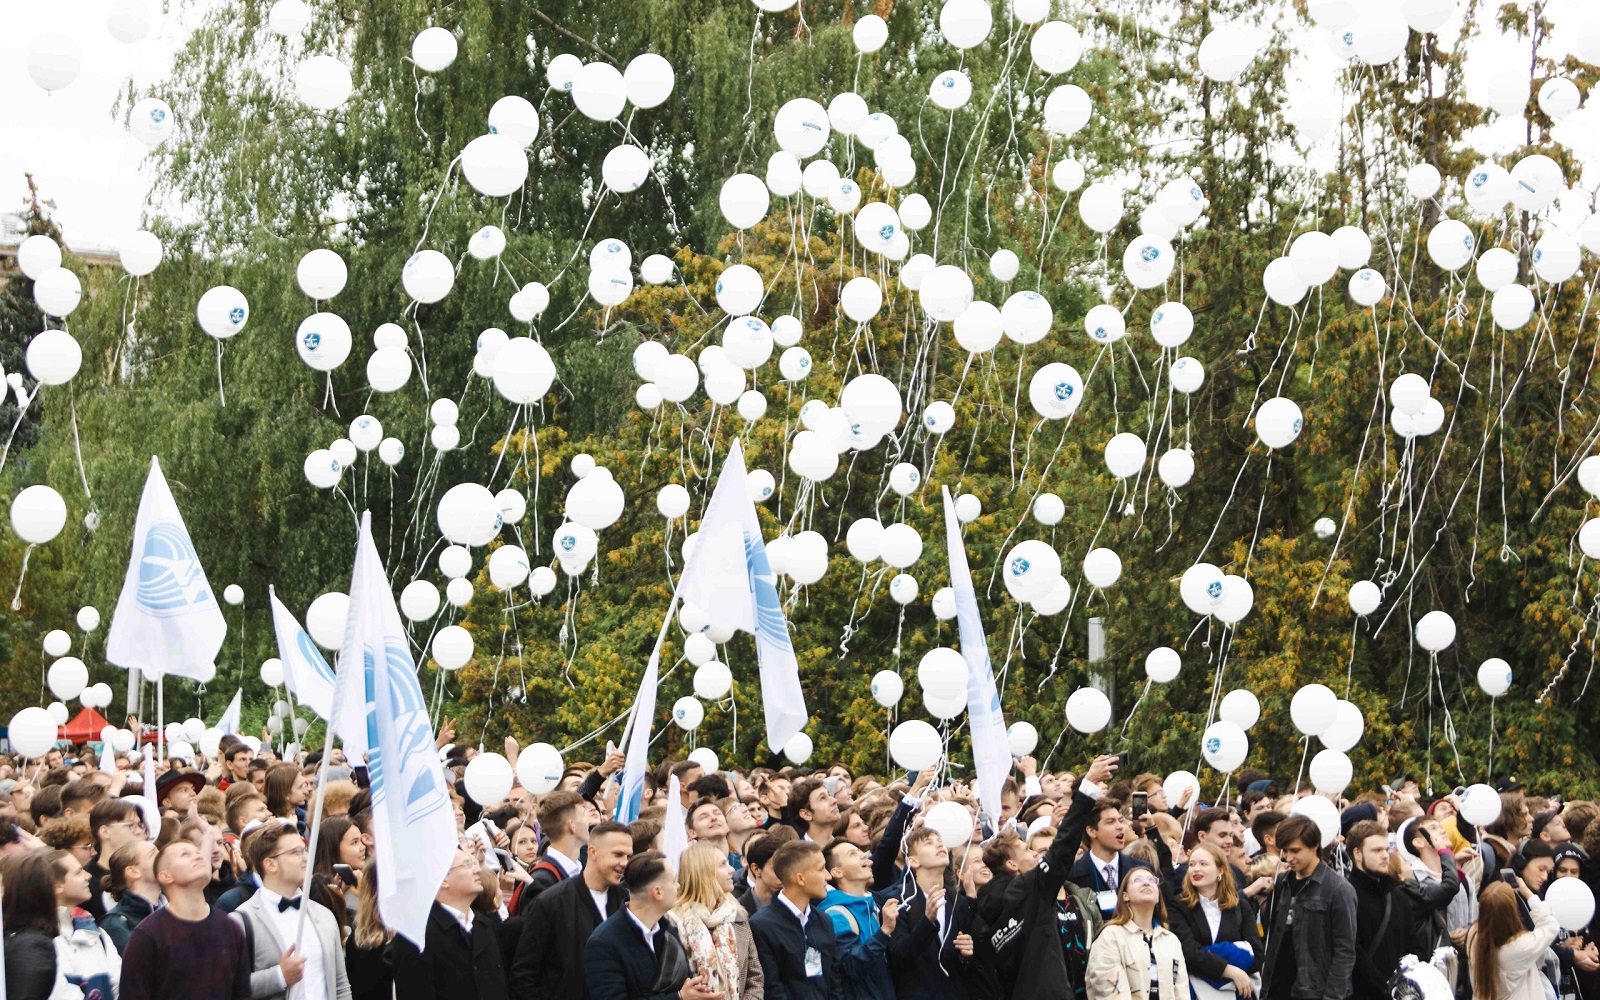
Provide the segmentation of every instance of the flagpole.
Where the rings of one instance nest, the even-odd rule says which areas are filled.
[[[164,670],[157,678],[156,684],[157,692],[158,737],[159,758],[163,764],[166,759],[166,736],[164,726]]]

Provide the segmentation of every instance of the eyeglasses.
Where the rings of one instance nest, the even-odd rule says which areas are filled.
[[[1136,876],[1128,879],[1128,884],[1135,887],[1140,886],[1146,886],[1159,887],[1160,883],[1158,879],[1151,877],[1140,877]]]
[[[273,858],[288,856],[304,857],[308,854],[308,850],[306,846],[303,845],[293,848],[267,856]]]
[[[475,869],[479,867],[477,860],[468,860],[452,866],[449,870],[450,873],[464,869]]]
[[[147,829],[145,822],[141,819],[134,819],[105,824],[111,827],[123,827],[132,830],[136,830],[143,831]]]

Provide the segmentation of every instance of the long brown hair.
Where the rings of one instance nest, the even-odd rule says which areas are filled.
[[[1125,873],[1117,891],[1116,909],[1112,917],[1107,921],[1107,925],[1129,923],[1133,922],[1133,915],[1125,895],[1135,874],[1144,874],[1155,877],[1157,881],[1157,896],[1154,906],[1154,917],[1156,922],[1164,926],[1169,920],[1160,886],[1160,876],[1153,870],[1142,866],[1138,866]],[[1223,876],[1231,879],[1231,875],[1225,871]]]
[[[1239,902],[1230,864],[1220,850],[1214,844],[1207,842],[1197,842],[1190,852],[1190,864],[1197,853],[1205,853],[1213,859],[1218,872],[1216,898],[1219,908],[1225,910],[1234,908]],[[1200,897],[1192,882],[1185,878],[1180,891],[1180,897],[1185,904],[1192,907],[1199,905]]]
[[[5,891],[0,900],[0,911],[7,933],[30,927],[43,932],[52,938],[59,933],[55,887],[56,875],[47,850],[14,851],[0,862],[0,880],[4,881]]]
[[[376,860],[369,860],[362,877],[363,890],[360,895],[351,938],[353,944],[363,949],[370,950],[381,947],[394,939],[394,931],[384,924],[377,903],[379,874]]]
[[[1515,892],[1506,882],[1492,881],[1481,892],[1479,902],[1479,917],[1469,936],[1470,967],[1474,996],[1493,1000],[1498,992],[1500,951],[1503,946],[1525,932],[1518,909]]]
[[[272,767],[267,773],[264,790],[269,812],[280,818],[294,818],[294,806],[289,804],[289,798],[301,775],[299,768],[292,764],[284,763]]]

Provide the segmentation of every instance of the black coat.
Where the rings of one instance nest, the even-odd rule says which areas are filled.
[[[1376,875],[1358,868],[1351,871],[1349,881],[1356,894],[1356,942],[1353,981],[1356,997],[1386,996],[1388,983],[1398,967],[1400,959],[1407,954],[1425,955],[1420,945],[1421,934],[1409,894],[1403,891],[1401,883],[1386,874]]]
[[[1166,900],[1169,927],[1178,937],[1182,946],[1186,967],[1191,976],[1220,980],[1228,964],[1216,955],[1205,950],[1210,945],[1224,941],[1247,944],[1255,956],[1255,961],[1242,971],[1249,973],[1260,970],[1265,957],[1263,942],[1258,928],[1256,911],[1250,901],[1241,897],[1233,908],[1221,910],[1221,918],[1217,935],[1213,938],[1204,910],[1198,902],[1192,905],[1185,903],[1180,896]]]
[[[965,978],[967,960],[960,959],[952,945],[963,919],[969,925],[975,904],[960,893],[959,887],[947,876],[945,903],[949,915],[942,934],[938,924],[926,916],[927,895],[913,880],[909,887],[909,894],[899,896],[901,903],[896,927],[890,939],[889,960],[896,1000],[946,1000],[962,994],[957,984]]]
[[[394,977],[393,958],[394,947],[392,942],[386,942],[375,948],[369,949],[358,946],[353,937],[346,944],[344,957],[347,977],[351,990],[351,1000],[390,1000],[393,996]]]
[[[53,937],[36,928],[26,927],[17,931],[5,933],[4,951],[5,969],[4,984],[8,1000],[47,1000],[54,986],[57,968]]]
[[[766,1000],[844,1000],[841,977],[836,964],[837,948],[831,918],[816,905],[811,906],[806,924],[802,927],[796,916],[783,901],[776,899],[749,918],[749,924],[762,967]],[[822,975],[813,979],[806,976],[805,957],[808,946],[816,948],[821,958]]]
[[[590,936],[603,920],[581,875],[563,881],[537,897],[523,912],[523,928],[510,975],[512,991],[518,1000],[585,1000],[589,997],[583,966],[584,950]],[[608,913],[616,913],[626,901],[626,891],[619,887],[612,887],[607,891]]]
[[[1085,850],[1070,869],[1067,877],[1069,881],[1094,893],[1109,889],[1098,861],[1089,850]],[[1122,884],[1131,870],[1138,868],[1153,870],[1148,864],[1125,853],[1118,852],[1117,859],[1118,887]]]
[[[495,929],[489,922],[477,917],[473,920],[470,938],[455,918],[436,902],[428,917],[424,949],[420,951],[405,937],[397,935],[393,943],[395,1000],[436,1000],[443,997],[459,1000],[510,1000]]]
[[[677,997],[688,977],[689,965],[676,929],[670,920],[662,919],[657,923],[652,946],[647,944],[639,927],[624,907],[619,907],[589,938],[584,952],[583,967],[592,1000],[670,1000]],[[686,974],[671,976],[661,990],[653,990],[657,977],[657,957],[671,951],[683,955],[679,971]]]
[[[1001,920],[981,944],[977,954],[989,957],[1000,975],[1002,992],[1020,1000],[1069,1000],[1074,995],[1068,974],[1056,896],[1066,888],[1068,913],[1079,922],[1086,966],[1088,947],[1102,923],[1088,892],[1076,892],[1068,876],[1095,800],[1077,791],[1051,845],[1034,868],[1011,879],[1006,886]],[[1084,968],[1078,968],[1075,979],[1082,981]]]

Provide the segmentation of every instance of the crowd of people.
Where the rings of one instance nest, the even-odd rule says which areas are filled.
[[[1600,955],[1587,929],[1562,928],[1542,897],[1562,878],[1596,882],[1600,806],[1502,784],[1500,819],[1478,830],[1460,814],[1458,794],[1428,797],[1409,779],[1340,803],[1340,834],[1333,838],[1294,805],[1311,792],[1250,769],[1235,776],[1242,795],[1213,803],[1167,800],[1162,774],[1127,774],[1126,758],[1100,756],[1079,774],[1042,771],[1031,757],[1017,758],[997,817],[980,816],[975,789],[937,769],[880,779],[845,767],[756,767],[707,773],[696,761],[663,761],[647,774],[640,818],[626,825],[612,820],[625,758],[612,751],[598,764],[570,763],[558,786],[539,795],[516,785],[503,802],[472,802],[461,776],[474,750],[444,743],[438,750],[455,785],[458,846],[427,921],[425,939],[416,942],[387,927],[378,900],[378,865],[408,866],[375,843],[365,769],[336,752],[285,759],[226,736],[213,760],[160,762],[146,790],[137,753],[102,767],[93,746],[55,750],[42,760],[0,760],[0,859],[6,995],[11,1000],[379,1000],[622,1000],[677,997],[686,1000],[1165,1000],[1255,997],[1279,1000],[1452,996],[1481,1000],[1600,997]],[[951,844],[924,818],[943,801],[964,805],[974,819],[971,837]]]

